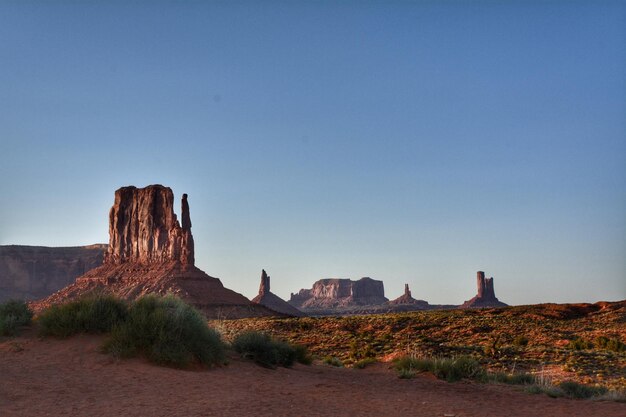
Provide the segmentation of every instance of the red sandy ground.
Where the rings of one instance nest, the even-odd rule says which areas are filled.
[[[326,365],[297,365],[290,369],[269,370],[239,359],[233,359],[229,365],[214,369],[185,371],[155,366],[139,359],[118,361],[97,351],[103,338],[94,336],[78,336],[65,340],[46,339],[40,340],[31,335],[0,341],[0,416],[106,416],[113,415],[136,416],[290,416],[453,416],[457,417],[474,416],[569,416],[626,416],[626,404],[621,403],[549,398],[544,395],[527,394],[516,387],[470,383],[447,383],[426,375],[410,380],[399,379],[387,364],[378,364],[362,370],[334,368]]]

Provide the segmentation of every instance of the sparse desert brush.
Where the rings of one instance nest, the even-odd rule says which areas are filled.
[[[339,358],[332,356],[328,356],[323,359],[323,363],[325,363],[325,364],[337,367],[343,367],[343,363],[342,362]]]
[[[396,361],[395,367],[401,377],[404,378],[410,377],[420,372],[430,372],[440,379],[444,379],[449,382],[454,382],[465,378],[484,381],[486,375],[486,371],[477,360],[469,356],[460,356],[455,358],[424,358],[402,357]]]
[[[37,322],[39,326],[39,333],[44,336],[66,337],[79,333],[101,333],[108,332],[116,325],[126,318],[128,308],[126,302],[108,294],[92,294],[68,303],[51,306],[39,315]]]
[[[593,343],[591,342],[578,337],[577,339],[571,340],[567,346],[571,349],[575,350],[579,350],[592,349],[593,347]]]
[[[513,341],[513,345],[520,347],[524,347],[528,345],[529,341],[528,337],[527,337],[524,335],[519,335],[515,337]]]
[[[311,365],[313,361],[313,358],[308,349],[306,346],[298,344],[294,344],[296,345],[292,345],[295,350],[296,356],[296,361],[299,363],[306,365]]]
[[[604,401],[613,401],[617,402],[626,403],[626,389],[615,389],[613,390],[609,390],[604,394],[596,398],[599,400]]]
[[[593,399],[619,401],[624,401],[624,398],[619,391],[610,391],[605,387],[597,385],[594,386],[582,384],[572,381],[564,381],[557,385],[537,383],[526,388],[527,393],[539,394],[543,393],[553,398],[564,397],[578,399]]]
[[[613,390],[624,388],[623,369],[626,351],[613,350],[610,346],[619,346],[619,341],[625,343],[621,310],[617,305],[592,315],[570,317],[559,314],[556,318],[545,306],[523,306],[494,311],[482,310],[436,310],[364,316],[340,317],[329,316],[300,319],[281,319],[259,318],[225,321],[224,325],[232,336],[248,328],[264,332],[294,343],[305,343],[317,358],[336,357],[345,364],[352,364],[365,357],[368,345],[378,361],[413,351],[426,358],[447,358],[469,355],[480,361],[486,368],[502,370],[519,368],[533,374],[538,374],[543,363],[548,363],[568,372],[567,377],[578,382],[602,384]],[[592,342],[594,348],[577,350],[567,344],[577,336],[581,336]],[[298,323],[302,320],[307,323],[305,332]],[[494,349],[495,335],[502,335]],[[608,341],[595,339],[600,335],[606,337]],[[570,311],[566,305],[563,310]]]
[[[30,324],[33,314],[26,303],[24,301],[14,300],[10,300],[0,304],[0,336],[13,336],[17,334],[20,327]]]
[[[594,397],[598,397],[607,393],[608,390],[604,387],[600,386],[591,386],[582,384],[572,381],[564,381],[559,384],[558,388],[563,391],[564,395],[570,398],[577,398],[582,399]]]
[[[360,369],[362,369],[368,366],[377,362],[376,358],[372,357],[368,357],[358,361],[353,364],[353,368]]]
[[[429,359],[425,359],[408,356],[403,356],[395,360],[394,367],[398,373],[401,378],[407,379],[411,378],[420,372],[430,372],[432,369],[433,361]]]
[[[489,382],[501,383],[513,385],[531,385],[536,384],[536,378],[534,375],[527,373],[511,373],[511,374],[500,372],[491,372],[487,374],[486,380]]]
[[[219,334],[208,326],[205,319],[199,311],[174,296],[161,297],[153,295],[148,295],[137,300],[129,308],[126,320],[117,324],[112,330],[110,337],[103,346],[104,351],[118,357],[131,357],[139,355],[143,355],[153,362],[159,364],[177,367],[184,367],[194,362],[200,363],[204,365],[212,365],[222,363],[225,357],[225,349]]]
[[[617,352],[626,352],[626,345],[619,338],[615,337],[609,338],[605,336],[600,336],[595,339],[594,343],[596,347],[607,350]]]
[[[310,364],[312,360],[308,353],[307,348],[301,345],[297,346],[292,345],[287,342],[273,339],[268,335],[262,332],[247,330],[235,336],[232,345],[235,351],[239,353],[242,357],[253,360],[260,365],[271,368],[278,366],[291,367],[296,360],[305,364]]]

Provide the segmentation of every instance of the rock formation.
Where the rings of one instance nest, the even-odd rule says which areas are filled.
[[[270,279],[265,270],[262,270],[260,287],[259,289],[259,293],[256,297],[252,299],[252,302],[259,304],[272,310],[285,315],[296,316],[302,316],[306,315],[270,291]]]
[[[486,279],[483,271],[477,271],[477,282],[478,292],[476,296],[462,304],[459,308],[475,308],[498,307],[503,307],[508,305],[501,302],[496,298],[494,288],[493,277]]]
[[[148,293],[166,294],[172,293],[198,308],[209,318],[233,318],[277,315],[265,307],[251,302],[242,295],[224,287],[219,279],[211,277],[194,266],[194,248],[187,195],[182,197],[182,227],[178,222],[173,210],[173,193],[170,188],[159,185],[152,185],[144,188],[122,187],[115,192],[115,200],[109,215],[109,229],[110,239],[103,265],[87,272],[77,279],[75,283],[38,302],[32,303],[33,309],[38,310],[51,304],[70,300],[92,291],[107,291],[126,299],[133,299]]]
[[[302,289],[296,294],[291,294],[289,304],[306,312],[316,310],[323,310],[371,305],[378,305],[386,303],[388,300],[384,295],[384,286],[382,281],[375,280],[368,277],[364,277],[356,281],[348,279],[330,278],[320,280],[314,283],[312,289]]]
[[[389,302],[390,305],[394,306],[409,305],[415,307],[412,309],[425,309],[429,308],[429,303],[423,300],[418,300],[413,298],[408,284],[405,284],[404,294],[401,296]]]
[[[183,227],[180,226],[173,209],[173,193],[170,188],[159,185],[154,185],[139,189],[132,186],[119,188],[115,193],[115,202],[109,213],[109,227],[110,243],[105,259],[106,264],[120,264],[131,261],[143,264],[159,263],[167,261],[180,261],[182,265],[194,265],[194,249],[187,194],[182,195],[182,215]]]
[[[107,245],[101,244],[89,245],[91,246],[73,247],[51,247],[12,245],[0,246],[0,302],[10,299],[33,300],[47,296],[60,289],[74,282],[76,278],[88,271],[101,265]]]

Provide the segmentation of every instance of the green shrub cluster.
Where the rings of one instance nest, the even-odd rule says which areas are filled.
[[[621,352],[626,351],[626,345],[617,337],[613,338],[609,338],[605,336],[598,336],[593,342],[588,340],[583,339],[579,337],[569,342],[568,346],[570,349],[579,350],[592,349],[595,347],[601,349],[617,352]]]
[[[245,358],[250,359],[263,366],[271,368],[278,366],[291,367],[296,360],[305,364],[309,364],[313,361],[305,347],[301,346],[295,346],[283,341],[273,339],[265,333],[249,330],[238,334],[234,339],[232,345],[235,351]]]
[[[501,372],[496,372],[492,373],[487,373],[487,380],[490,382],[503,383],[513,385],[531,385],[536,383],[536,378],[534,375],[527,373],[517,373],[509,374]]]
[[[33,314],[24,301],[10,300],[0,304],[0,336],[13,336],[18,334],[20,327],[30,324]]]
[[[54,305],[43,312],[38,318],[39,331],[42,336],[66,337],[79,333],[111,333],[103,345],[103,351],[118,357],[129,357],[143,355],[155,363],[183,368],[193,362],[209,365],[223,362],[225,357],[225,348],[218,333],[208,327],[205,319],[198,311],[181,300],[172,296],[162,297],[151,295],[145,296],[129,304],[109,294],[92,294],[64,304]]]
[[[94,294],[63,304],[53,305],[40,314],[37,320],[40,335],[44,336],[67,337],[79,333],[100,333],[109,332],[117,324],[126,319],[128,307],[125,302],[111,295],[101,294]]]
[[[564,381],[557,385],[547,385],[537,384],[529,386],[526,391],[535,394],[543,393],[553,398],[563,397],[579,399],[598,398],[602,399],[611,393],[614,398],[606,398],[616,401],[622,401],[624,397],[615,392],[610,393],[606,387],[598,386],[591,386],[582,384],[572,381]]]
[[[185,367],[194,361],[206,365],[211,365],[222,363],[225,357],[225,348],[218,333],[207,325],[205,318],[198,311],[181,300],[172,296],[160,297],[153,295],[148,295],[137,300],[130,306],[126,319],[113,327],[110,338],[106,341],[103,350],[115,356],[124,358],[143,355],[153,362],[159,364],[177,367]]]
[[[563,392],[566,397],[573,398],[579,398],[581,399],[594,397],[603,395],[608,391],[605,387],[595,386],[591,386],[578,383],[571,381],[563,381],[558,386]]]
[[[466,378],[480,380],[484,380],[486,376],[486,372],[477,360],[469,356],[460,356],[456,358],[447,358],[425,359],[406,357],[401,358],[395,363],[395,367],[401,378],[411,378],[417,373],[426,371],[434,374],[437,378],[446,380],[452,382]]]
[[[357,369],[362,369],[368,366],[377,362],[377,359],[373,357],[367,357],[358,361],[353,364],[353,367]]]
[[[513,345],[520,347],[528,346],[529,340],[525,335],[519,335],[515,337],[513,341]]]
[[[332,356],[326,356],[325,358],[324,356],[323,363],[325,363],[325,364],[337,367],[343,367],[343,363],[342,362],[339,358]]]
[[[571,349],[575,350],[579,350],[592,349],[593,347],[593,343],[591,342],[578,337],[578,338],[571,340],[567,346]]]
[[[626,351],[626,345],[620,339],[616,338],[608,338],[604,336],[601,336],[595,339],[595,345],[599,348],[616,352],[622,352]]]

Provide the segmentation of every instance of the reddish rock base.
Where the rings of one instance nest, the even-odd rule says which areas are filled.
[[[131,300],[146,294],[153,293],[161,295],[174,294],[203,312],[210,319],[230,319],[247,317],[276,316],[276,313],[251,302],[244,296],[224,287],[219,279],[211,277],[198,268],[175,261],[146,265],[130,262],[118,265],[105,264],[88,272],[71,285],[44,299],[30,304],[36,312],[53,304],[68,301],[92,292],[103,291],[111,293],[122,298]]]

